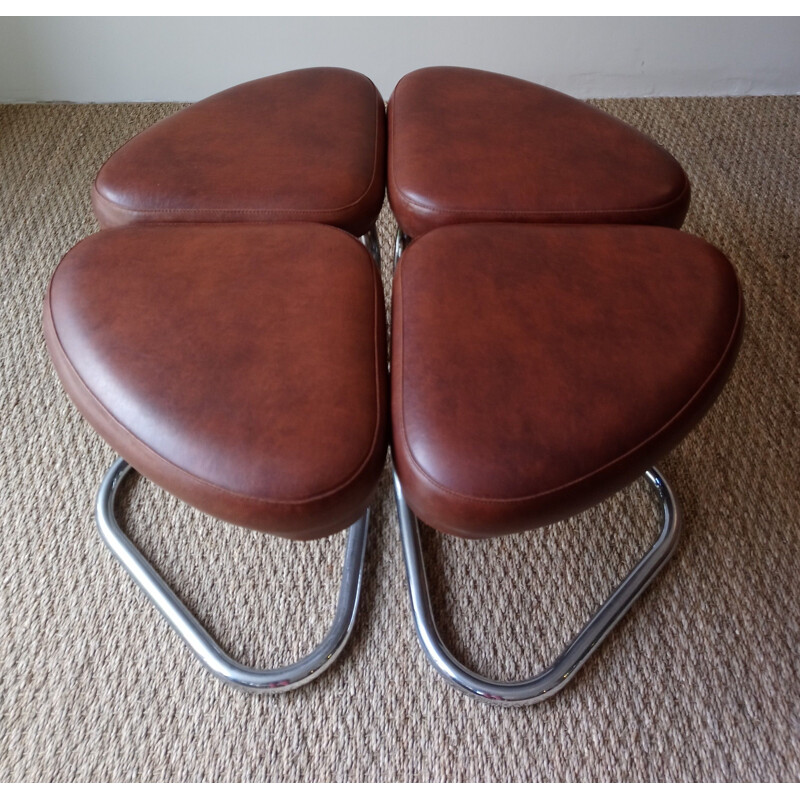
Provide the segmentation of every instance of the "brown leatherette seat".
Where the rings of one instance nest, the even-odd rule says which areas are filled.
[[[392,402],[393,452],[396,468],[410,507],[423,521],[440,530],[468,537],[484,537],[542,526],[586,508],[628,484],[670,450],[695,425],[719,393],[734,362],[743,328],[742,298],[736,273],[724,255],[698,238],[666,228],[639,226],[510,225],[489,223],[442,227],[411,243],[403,255],[395,276],[393,302]]]
[[[384,101],[371,81],[359,73],[337,68],[315,68],[289,72],[239,85],[197,103],[143,131],[117,151],[100,170],[92,190],[94,211],[103,228],[141,222],[215,222],[308,221],[336,225],[358,236],[366,232],[377,217],[384,198],[386,133]]]
[[[466,68],[434,67],[411,72],[399,82],[388,104],[388,188],[390,203],[403,231],[413,238],[442,225],[479,221],[642,224],[680,227],[689,206],[690,188],[686,174],[674,158],[656,143],[615,118],[567,95],[517,78]]]
[[[233,523],[304,540],[343,529],[363,514],[384,464],[387,445],[385,327],[383,295],[377,271],[366,249],[350,235],[336,228],[310,223],[234,225],[204,224],[136,225],[102,232],[82,241],[65,256],[52,278],[45,304],[44,322],[47,344],[61,380],[80,411],[114,449],[138,471],[197,508]]]

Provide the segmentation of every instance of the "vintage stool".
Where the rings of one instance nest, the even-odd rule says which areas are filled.
[[[253,690],[287,690],[306,682],[330,665],[345,643],[354,623],[369,516],[367,507],[383,467],[387,448],[384,298],[378,273],[366,249],[343,230],[311,223],[278,223],[270,225],[180,224],[137,226],[101,232],[81,242],[66,255],[52,277],[45,305],[44,324],[48,348],[61,381],[81,413],[122,457],[110,470],[98,495],[97,521],[108,545],[207,668],[229,683]],[[129,466],[183,500],[225,521],[297,539],[315,539],[351,526],[339,604],[331,632],[313,654],[289,668],[254,671],[232,662],[215,644],[119,529],[114,519],[114,495]]]
[[[399,224],[393,299],[391,402],[395,489],[413,613],[422,647],[435,668],[455,687],[498,705],[541,702],[565,686],[672,554],[679,534],[679,513],[671,490],[653,464],[681,440],[715,400],[735,360],[743,325],[742,299],[736,274],[724,255],[699,239],[661,226],[679,227],[689,206],[689,183],[679,164],[661,148],[626,125],[574,99],[524,81],[467,69],[429,68],[404,77],[389,102],[388,191]],[[439,531],[471,538],[495,536],[553,523],[594,505],[644,473],[662,503],[664,523],[656,543],[549,668],[531,678],[510,683],[488,679],[465,668],[448,652],[437,632],[427,587],[416,517]]]
[[[149,128],[119,149],[99,171],[92,193],[95,212],[105,230],[81,242],[66,255],[53,276],[45,302],[44,325],[48,348],[62,383],[83,415],[122,457],[108,472],[97,495],[97,524],[108,546],[205,666],[224,681],[253,691],[282,692],[312,680],[333,663],[352,632],[359,595],[371,499],[385,460],[388,436],[385,318],[374,223],[383,201],[385,178],[385,112],[381,97],[368,78],[345,69],[305,69],[244,84],[204,100]],[[278,669],[254,670],[234,661],[224,653],[121,531],[114,517],[114,497],[130,466],[193,506],[229,522],[296,539],[318,538],[350,526],[337,612],[329,633],[313,652],[295,664]]]
[[[690,202],[690,183],[678,162],[659,145],[615,118],[565,94],[515,78],[465,68],[433,67],[410,73],[397,84],[388,105],[389,154],[387,184],[392,209],[405,236],[415,237],[442,225],[477,221],[646,224],[680,227]]]
[[[148,222],[246,222],[313,221],[338,226],[357,236],[367,234],[380,212],[385,190],[386,129],[384,102],[370,79],[358,73],[338,68],[313,68],[284,73],[239,85],[200,101],[147,129],[117,150],[100,170],[92,188],[93,209],[102,227]]]
[[[672,493],[663,478],[652,466],[686,435],[718,396],[734,361],[742,331],[742,301],[736,274],[724,256],[702,240],[670,229],[634,226],[564,226],[485,224],[448,226],[424,235],[407,248],[396,271],[393,298],[391,401],[396,496],[414,616],[423,647],[436,669],[458,688],[496,703],[526,703],[542,701],[565,685],[667,560],[677,541],[679,521]],[[476,539],[531,529],[571,516],[623,488],[644,472],[664,505],[664,529],[653,547],[550,668],[534,678],[514,683],[487,680],[461,666],[440,642],[432,615],[415,516],[439,531]]]

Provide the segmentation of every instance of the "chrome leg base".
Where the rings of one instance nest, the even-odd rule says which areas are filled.
[[[644,475],[657,494],[663,509],[663,527],[655,543],[579,633],[550,666],[535,676],[521,681],[503,682],[485,678],[471,671],[458,662],[442,642],[435,625],[423,559],[417,519],[406,503],[398,476],[394,473],[394,486],[412,610],[421,646],[432,665],[451,685],[477,699],[499,705],[526,705],[544,701],[565,687],[669,559],[677,544],[681,526],[680,513],[673,494],[665,479],[655,468],[651,468]]]
[[[369,522],[369,508],[349,531],[338,603],[332,627],[318,647],[298,662],[282,668],[260,670],[245,666],[230,658],[211,637],[119,527],[114,514],[115,495],[132,467],[122,459],[117,459],[105,475],[97,495],[95,514],[97,525],[102,538],[113,554],[204,666],[219,679],[242,690],[264,693],[287,692],[311,681],[331,666],[343,649],[353,629],[359,600]]]
[[[375,224],[373,224],[369,231],[358,239],[364,245],[372,257],[375,264],[380,270],[381,262],[380,245]]]

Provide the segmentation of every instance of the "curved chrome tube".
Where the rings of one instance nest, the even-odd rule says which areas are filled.
[[[344,647],[353,629],[359,600],[370,511],[366,510],[362,518],[350,527],[346,549],[341,586],[335,617],[331,628],[319,646],[299,661],[286,667],[262,670],[247,667],[230,658],[213,639],[123,532],[116,521],[114,510],[115,496],[123,480],[132,468],[121,458],[116,460],[104,477],[97,495],[95,517],[101,537],[114,555],[207,670],[223,681],[243,690],[265,693],[279,693],[289,691],[311,681],[332,665]]]
[[[395,240],[395,248],[393,269],[396,269],[403,252],[409,241],[409,237],[398,227]]]
[[[364,245],[372,257],[378,269],[380,269],[381,263],[381,258],[379,238],[377,234],[377,230],[375,224],[373,224],[369,231],[365,234],[359,237],[359,241]]]
[[[662,502],[664,520],[660,535],[649,551],[631,571],[585,626],[549,667],[532,678],[511,682],[503,682],[484,678],[461,665],[442,643],[435,625],[423,559],[417,519],[406,503],[398,477],[394,472],[394,485],[413,616],[422,648],[435,669],[454,687],[478,699],[497,705],[523,705],[537,703],[547,699],[565,687],[669,559],[678,543],[681,524],[680,513],[672,491],[664,478],[654,467],[644,474]]]

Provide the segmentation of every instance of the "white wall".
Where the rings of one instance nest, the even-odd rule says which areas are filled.
[[[400,77],[415,68],[438,64],[471,66],[523,77],[581,97],[800,93],[800,18],[422,18],[418,17],[292,18],[0,18],[0,102],[60,100],[82,102],[174,100],[193,101],[242,81],[305,66],[330,65],[349,67],[371,76],[386,99]]]

